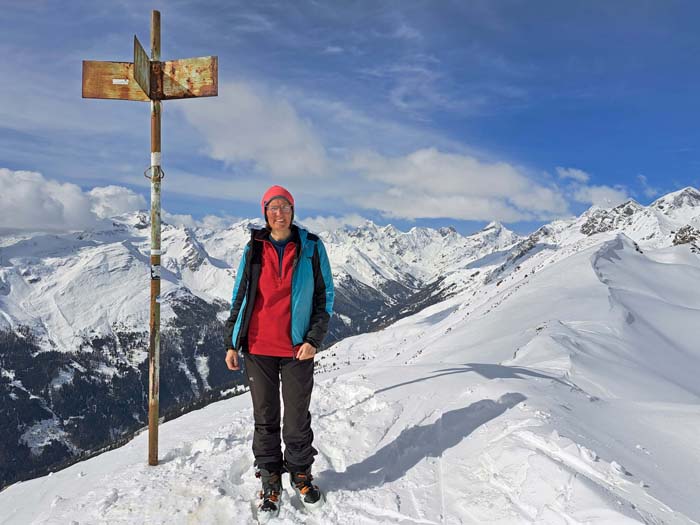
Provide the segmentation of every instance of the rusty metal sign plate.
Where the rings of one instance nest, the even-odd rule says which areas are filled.
[[[134,36],[134,75],[138,84],[142,89],[147,98],[151,95],[151,63],[147,54],[138,40],[137,36]]]
[[[150,100],[137,83],[134,74],[133,64],[128,62],[88,61],[83,61],[82,90],[82,98],[89,98],[146,101]]]
[[[208,56],[167,61],[162,63],[163,83],[163,99],[173,99],[218,96],[218,56]]]

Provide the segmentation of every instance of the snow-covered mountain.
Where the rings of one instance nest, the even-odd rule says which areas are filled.
[[[695,233],[700,225],[700,192],[689,187],[643,207],[631,203],[608,210],[592,209],[580,217],[549,224],[511,246],[474,253],[471,260],[449,260],[440,272],[421,274],[424,280],[444,276],[439,287],[455,284],[453,295],[377,332],[346,338],[318,356],[318,381],[312,402],[318,458],[314,468],[319,482],[327,492],[327,504],[318,515],[305,515],[298,502],[285,493],[279,523],[332,523],[627,524],[700,524],[697,490],[700,485],[700,348],[696,328],[700,323],[700,251]],[[250,450],[253,424],[248,395],[215,403],[162,426],[160,467],[146,467],[146,435],[141,435],[125,446],[46,477],[14,485],[0,494],[1,523],[248,523],[252,521],[251,501],[257,487]],[[381,268],[385,275],[398,275],[399,268]],[[353,279],[367,278],[365,271],[354,274]]]
[[[146,423],[150,229],[146,212],[116,217],[104,229],[66,234],[28,234],[0,237],[0,386],[3,414],[0,444],[8,461],[0,461],[0,485],[45,471],[79,455],[127,437]],[[437,230],[415,228],[407,233],[368,222],[360,227],[321,233],[327,245],[336,284],[336,302],[328,344],[351,335],[372,331],[448,297],[461,289],[461,278],[446,281],[446,275],[458,276],[464,264],[514,244],[520,238],[497,223],[467,238],[448,228]],[[243,382],[240,374],[231,375],[220,363],[223,354],[222,321],[226,316],[235,273],[252,225],[261,226],[261,221],[243,221],[219,231],[164,225],[162,235],[163,255],[162,266],[161,409],[167,418],[217,398]]]

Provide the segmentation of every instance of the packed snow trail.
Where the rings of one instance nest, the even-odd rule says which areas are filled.
[[[36,514],[37,505],[23,506],[17,498],[11,513],[2,523],[248,523],[252,517],[250,503],[257,489],[250,449],[252,434],[252,413],[244,396],[203,409],[193,428],[192,415],[163,425],[161,449],[164,454],[159,467],[147,467],[142,457],[145,435],[140,436],[123,448],[69,468],[42,479],[16,486],[35,485],[33,497],[45,511]],[[408,427],[398,426],[412,417],[397,404],[383,401],[361,380],[333,379],[320,383],[315,394],[317,441],[320,454],[316,464],[317,480],[327,493],[328,503],[317,515],[302,511],[300,501],[290,501],[287,486],[278,523],[440,523],[420,515],[430,516],[441,495],[437,471],[438,461],[443,453],[486,422],[497,417],[524,399],[520,394],[505,395],[499,400],[483,400],[442,414],[434,421]],[[359,454],[348,454],[349,443],[361,454],[375,450],[360,461],[352,463]],[[205,422],[229,419],[233,421],[217,429]],[[177,441],[177,437],[199,435],[209,436],[203,439]],[[408,510],[396,502],[407,496]],[[44,492],[41,485],[48,485],[59,489]],[[406,475],[417,469],[420,475]]]
[[[584,516],[566,510],[565,495],[583,494],[600,508],[587,509],[586,520],[602,524],[608,515],[611,523],[638,522],[619,511],[606,509],[595,483],[624,491],[635,486],[613,471],[597,468],[595,454],[554,436],[540,437],[534,432],[547,418],[528,407],[525,395],[508,391],[495,399],[479,398],[479,390],[495,390],[477,381],[465,392],[445,402],[445,411],[438,410],[424,391],[411,393],[408,407],[390,398],[407,385],[386,387],[376,394],[369,379],[348,375],[321,381],[315,393],[314,411],[319,456],[316,463],[317,480],[327,493],[327,504],[317,515],[305,512],[286,486],[278,523],[553,523],[554,515],[574,524]],[[11,502],[16,506],[2,523],[253,523],[251,503],[258,488],[251,457],[252,415],[246,395],[204,409],[163,425],[161,435],[162,465],[150,468],[145,464],[146,436],[141,435],[126,446],[39,480],[19,485],[32,487]],[[530,505],[520,492],[525,480],[521,478],[522,464],[535,463],[539,483],[534,489],[547,504],[544,512]],[[430,390],[430,381],[465,382],[463,373],[443,374],[435,366],[420,366],[434,372],[415,382]],[[564,487],[548,481],[545,471],[561,479],[562,464],[566,470]],[[496,390],[500,389],[523,379],[508,378]]]

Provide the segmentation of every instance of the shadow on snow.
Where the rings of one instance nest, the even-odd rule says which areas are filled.
[[[484,399],[462,408],[446,412],[434,423],[404,429],[396,439],[383,447],[374,454],[361,462],[350,466],[345,472],[325,471],[319,474],[319,480],[327,491],[346,490],[362,490],[380,486],[385,483],[398,480],[423,459],[430,457],[440,457],[448,449],[453,447],[479,427],[525,400],[525,396],[519,393],[506,393],[496,401]]]
[[[509,379],[524,379],[531,377],[551,380],[576,390],[581,390],[571,383],[554,376],[523,367],[498,365],[494,364],[472,363],[467,363],[459,367],[447,368],[433,371],[433,375],[422,377],[377,390],[374,394],[378,394],[392,389],[443,376],[460,373],[474,372],[487,379],[494,379],[498,378]]]

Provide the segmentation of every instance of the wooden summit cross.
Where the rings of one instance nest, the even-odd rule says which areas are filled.
[[[218,96],[218,58],[214,56],[183,59],[161,62],[160,11],[153,10],[151,21],[151,56],[150,60],[135,35],[134,40],[134,62],[83,61],[82,98],[89,98],[151,101],[151,163],[144,175],[151,180],[151,244],[150,257],[151,267],[150,288],[151,292],[150,309],[149,378],[149,440],[148,465],[158,465],[159,380],[161,240],[161,182],[164,176],[161,166],[161,100],[214,96]]]

